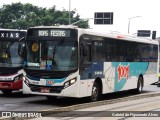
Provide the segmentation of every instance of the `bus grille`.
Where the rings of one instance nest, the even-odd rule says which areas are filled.
[[[47,89],[51,92],[48,93],[61,93],[61,91],[62,91],[64,87],[62,86],[40,86],[29,84],[30,89],[34,92],[41,92],[41,89]]]

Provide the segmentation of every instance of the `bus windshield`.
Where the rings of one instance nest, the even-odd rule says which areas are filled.
[[[8,41],[4,42],[0,42],[0,67],[22,67],[23,65],[23,59],[19,56],[17,50],[18,52],[18,41]]]
[[[62,40],[52,40],[38,41],[28,41],[27,44],[27,62],[26,67],[30,69],[44,70],[57,71],[66,71],[73,70],[77,69],[78,65],[78,56],[77,51],[78,53],[77,46],[77,42],[73,41],[70,41],[62,39]]]

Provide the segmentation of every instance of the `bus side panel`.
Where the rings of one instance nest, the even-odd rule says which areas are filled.
[[[154,65],[149,65],[149,63],[147,62],[113,62],[110,64],[106,64],[104,68],[105,68],[105,71],[106,87],[107,85],[106,90],[104,93],[108,92],[112,92],[120,91],[125,90],[132,89],[137,87],[137,83],[138,81],[139,75],[144,75],[142,76],[149,75],[147,76],[151,79],[147,81],[149,83],[145,84],[145,85],[153,83],[155,79],[151,77],[152,75],[150,74],[156,74],[156,68],[156,64]],[[114,88],[113,85],[113,80],[114,82]],[[111,87],[113,90],[111,91]],[[154,68],[155,70],[153,70]],[[112,86],[111,84],[112,82]]]
[[[114,83],[115,79],[115,67],[111,65],[113,64],[110,62],[105,62],[104,64],[104,68],[103,72],[104,70],[105,81],[101,82],[103,83],[103,94],[107,93],[114,92],[114,85],[115,81]]]
[[[157,72],[157,68],[156,63],[142,62],[113,62],[112,64],[115,68],[115,87],[114,91],[119,91],[126,90],[130,89],[137,88],[137,84],[139,76],[142,75],[143,77],[144,82],[144,86],[151,84],[157,81],[158,81]]]
[[[87,96],[91,96],[93,86],[94,82],[97,78],[101,78],[99,79],[104,80],[104,76],[103,72],[104,68],[104,62],[94,62],[92,63],[86,67],[84,68],[86,69],[81,70],[80,77],[80,96],[83,97]],[[104,81],[101,82],[104,83]]]
[[[112,66],[116,67],[115,68],[115,84],[114,91],[117,92],[115,91],[120,91],[130,89],[133,87],[132,84],[132,79],[130,79],[131,75],[130,77],[131,64],[128,62],[112,62]]]
[[[157,66],[156,68],[157,63],[141,62],[104,62],[103,70],[104,78],[102,77],[100,77],[102,81],[103,87],[102,93],[105,94],[105,93],[109,93],[126,90],[137,88],[137,86],[139,75],[142,75],[144,80],[144,86],[151,84],[157,81],[158,81],[157,74]],[[96,77],[91,78],[93,79],[89,79],[81,80],[80,87],[80,96],[90,96],[93,84]],[[92,72],[94,71],[95,72],[93,69]],[[84,92],[87,91],[89,92]]]
[[[80,97],[84,97],[92,95],[91,94],[93,83],[94,80],[90,79],[86,80],[80,80],[80,94],[79,92],[80,96]]]
[[[147,69],[146,73],[143,77],[144,81],[144,86],[149,85],[158,81],[158,75],[157,77],[158,73],[158,68],[157,70],[158,63],[156,62],[150,62]]]

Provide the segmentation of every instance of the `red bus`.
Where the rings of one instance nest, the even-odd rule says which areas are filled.
[[[4,94],[8,94],[12,92],[13,90],[17,90],[22,89],[22,79],[23,75],[22,74],[23,60],[18,54],[18,42],[20,38],[25,37],[26,33],[27,32],[23,30],[9,29],[0,29],[0,89]]]

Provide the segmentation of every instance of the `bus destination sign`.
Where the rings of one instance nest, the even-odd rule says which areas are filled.
[[[76,35],[76,31],[75,30],[67,29],[51,29],[43,28],[45,29],[42,28],[40,29],[29,29],[27,33],[27,36],[32,36],[37,37],[35,36],[40,37],[75,37]]]
[[[16,39],[20,38],[20,33],[18,32],[4,31],[0,31],[0,38],[5,38]]]
[[[58,37],[70,37],[70,30],[66,30],[54,29],[50,29],[48,30],[38,30],[38,36],[45,36]]]

